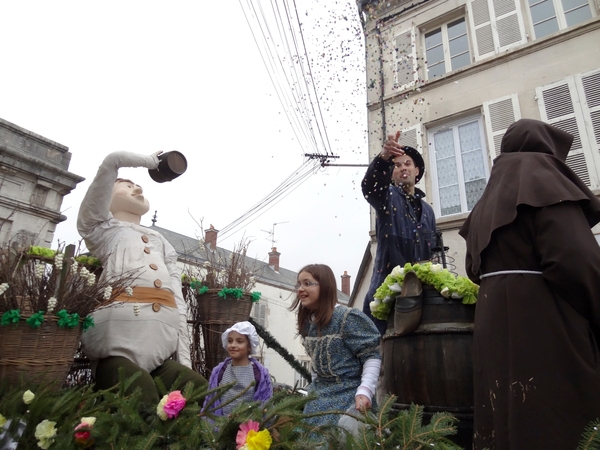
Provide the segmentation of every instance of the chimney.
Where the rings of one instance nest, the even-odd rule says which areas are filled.
[[[209,229],[205,231],[205,244],[209,245],[211,250],[215,250],[217,247],[217,239],[218,231],[220,230],[216,230],[212,224],[211,224]]]
[[[278,252],[276,247],[273,247],[271,252],[269,252],[269,266],[272,267],[275,272],[279,272],[280,258],[280,253]]]
[[[350,294],[350,282],[351,276],[347,274],[347,271],[344,271],[344,273],[341,277],[341,291],[345,294],[349,296]]]

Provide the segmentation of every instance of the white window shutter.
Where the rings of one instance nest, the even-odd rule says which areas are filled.
[[[422,136],[423,138],[422,128],[420,124],[415,125],[401,130],[401,136],[399,140],[399,145],[406,145],[415,148],[423,157]],[[426,195],[425,182],[425,177],[422,177],[418,184],[415,186],[421,189]],[[427,164],[426,166],[426,173],[427,171]]]
[[[496,28],[498,41],[497,46],[497,52],[503,51],[520,44],[526,42],[522,15],[519,4],[516,0],[492,0],[496,22]]]
[[[588,141],[590,145],[590,154],[595,161],[596,172],[600,171],[600,70],[596,70],[591,72],[585,73],[580,76],[576,77],[576,84],[581,101],[581,106],[586,127]]]
[[[473,44],[475,60],[480,60],[517,45],[526,42],[523,19],[519,5],[516,0],[471,0],[467,4],[472,33],[475,37]]]
[[[520,108],[517,95],[513,94],[508,96],[496,99],[483,103],[483,107],[489,156],[493,165],[494,160],[500,153],[500,147],[502,138],[508,127],[513,123],[521,118]]]
[[[416,39],[414,26],[401,32],[395,36],[395,58],[396,63],[395,68],[395,88],[399,90],[403,90],[415,84],[418,78],[416,52]]]
[[[555,83],[536,88],[536,96],[542,120],[573,135],[574,139],[572,146],[566,161],[567,165],[578,175],[583,182],[591,188],[599,187],[597,174],[593,160],[593,155],[586,153],[585,148],[590,148],[579,98],[573,76]]]
[[[492,24],[492,18],[488,0],[472,0],[467,3],[469,20],[475,38],[473,42],[475,60],[479,60],[491,55],[495,54],[495,48]]]

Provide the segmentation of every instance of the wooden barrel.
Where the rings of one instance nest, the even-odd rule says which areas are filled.
[[[393,317],[394,309],[390,314],[387,331],[382,340],[383,366],[383,383],[385,391],[395,395],[397,399],[393,409],[407,409],[413,403],[424,406],[425,415],[446,410],[463,422],[459,429],[459,434],[466,435],[468,440],[472,431],[472,417],[474,408],[472,342],[475,305],[463,305],[461,300],[445,298],[431,286],[423,284],[423,311],[420,326],[413,332],[404,336],[394,335]],[[466,426],[467,430],[460,431]]]

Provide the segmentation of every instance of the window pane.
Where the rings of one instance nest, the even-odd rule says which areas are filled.
[[[576,9],[574,9],[565,13],[566,21],[568,26],[572,26],[582,22],[592,17],[589,5],[590,4],[586,4]]]
[[[442,44],[442,37],[441,28],[438,29],[433,31],[429,33],[425,34],[425,45],[426,49]]]
[[[466,35],[466,27],[465,20],[466,19],[462,18],[454,22],[449,23],[447,27],[448,29],[448,36],[449,40],[453,40],[452,39],[462,35]]]
[[[465,187],[467,199],[467,207],[470,212],[476,203],[481,197],[485,189],[486,183],[485,178],[477,180],[468,182],[465,183]]]
[[[455,154],[453,137],[453,133],[452,129],[440,131],[434,134],[434,140],[436,160],[439,160],[448,157],[454,157]]]
[[[443,45],[438,45],[440,46],[437,46],[427,50],[426,53],[427,60],[428,66],[433,65],[439,62],[444,60]]]
[[[451,214],[456,214],[461,212],[460,197],[458,185],[450,186],[440,189],[440,199],[441,215],[443,216]]]
[[[443,61],[439,63],[432,66],[428,65],[427,70],[427,77],[428,79],[432,79],[437,76],[441,76],[441,75],[445,74],[445,64]]]
[[[534,29],[536,38],[541,38],[548,35],[558,31],[558,23],[556,18],[534,25]]]
[[[455,157],[446,158],[436,161],[438,181],[439,186],[443,188],[444,187],[456,184],[458,183],[458,178],[456,162]]]
[[[553,5],[552,0],[546,0],[539,2],[530,7],[531,14],[534,25],[545,20],[556,16],[555,10]]]
[[[479,126],[478,121],[474,121],[460,126],[458,127],[459,141],[462,154],[473,150],[481,150],[481,142],[479,130]]]
[[[449,41],[450,55],[453,56],[463,53],[469,50],[468,43],[467,34],[456,38]]]
[[[452,70],[455,70],[468,65],[471,63],[471,58],[469,52],[467,52],[451,58],[451,64]]]

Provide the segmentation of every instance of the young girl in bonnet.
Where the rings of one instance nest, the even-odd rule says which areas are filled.
[[[269,373],[266,368],[250,355],[255,353],[259,344],[258,335],[255,328],[250,322],[245,321],[236,323],[222,334],[222,344],[230,356],[213,369],[209,383],[209,389],[214,389],[219,386],[235,382],[234,386],[221,395],[214,403],[210,405],[210,409],[217,408],[215,415],[229,415],[241,402],[265,401],[271,398],[273,389]],[[256,384],[234,401],[225,405],[221,408],[217,407],[237,396],[253,382]],[[215,394],[206,397],[203,410],[209,405]]]

